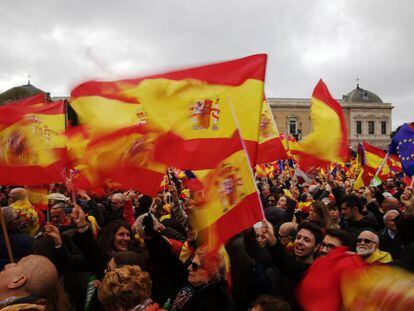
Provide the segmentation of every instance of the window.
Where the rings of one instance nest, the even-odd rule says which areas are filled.
[[[289,121],[289,134],[291,134],[292,135],[297,133],[297,122],[295,118],[290,118]]]
[[[356,133],[358,134],[362,134],[362,121],[356,121]]]
[[[382,135],[386,135],[387,133],[387,122],[385,121],[381,121],[381,133]]]
[[[375,125],[374,121],[368,121],[368,134],[374,134],[375,132]]]

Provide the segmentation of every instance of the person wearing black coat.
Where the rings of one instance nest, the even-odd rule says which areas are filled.
[[[235,311],[234,304],[231,298],[225,278],[225,267],[223,257],[217,252],[208,252],[206,247],[201,247],[198,248],[187,270],[184,264],[175,256],[170,245],[164,237],[158,232],[154,230],[154,225],[152,215],[146,215],[142,222],[145,234],[145,243],[152,262],[160,271],[164,275],[169,277],[174,288],[169,302],[165,308],[170,311],[211,311],[215,310],[228,311]]]

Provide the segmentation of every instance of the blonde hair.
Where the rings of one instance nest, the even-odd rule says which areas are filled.
[[[140,266],[123,266],[107,273],[104,278],[101,285],[98,290],[98,298],[106,310],[124,310],[129,309],[141,303],[150,297],[152,283],[149,274],[141,270]]]

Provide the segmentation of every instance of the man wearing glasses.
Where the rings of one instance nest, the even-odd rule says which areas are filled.
[[[349,250],[353,250],[355,243],[355,237],[349,233],[344,230],[338,229],[328,229],[322,242],[319,249],[318,257],[326,256],[329,252],[335,248],[341,246],[346,246]]]
[[[371,263],[387,263],[392,261],[392,257],[388,252],[384,252],[379,250],[379,239],[378,235],[371,231],[362,231],[359,235],[357,239],[356,250],[357,254],[361,256],[366,262]]]

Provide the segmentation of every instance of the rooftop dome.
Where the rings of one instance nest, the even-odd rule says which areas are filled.
[[[343,96],[344,101],[347,102],[362,102],[371,103],[369,102],[376,103],[383,103],[383,102],[379,96],[372,92],[364,89],[360,88],[358,84],[357,83],[357,87],[346,95]]]
[[[0,94],[0,105],[4,105],[10,102],[16,101],[25,98],[33,96],[40,93],[43,93],[43,91],[34,86],[28,82],[28,84],[16,87],[14,87]],[[50,101],[49,95],[48,93],[47,96]]]

